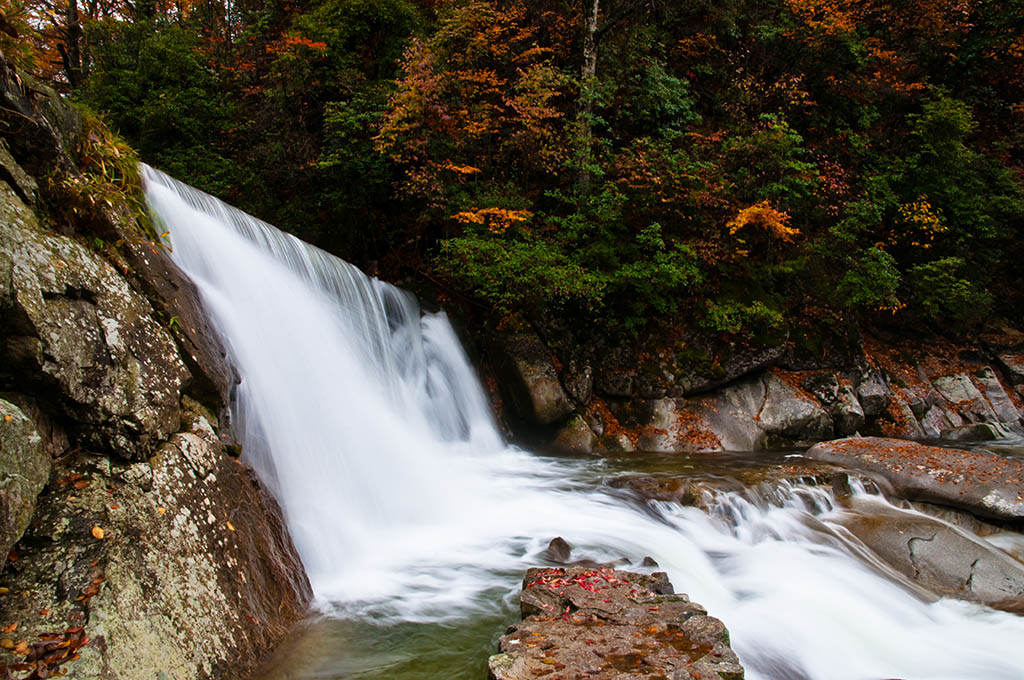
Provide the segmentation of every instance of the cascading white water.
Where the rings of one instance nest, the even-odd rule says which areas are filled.
[[[491,606],[495,589],[512,598],[525,567],[534,565],[547,541],[560,534],[595,560],[654,556],[676,585],[725,621],[750,678],[813,679],[914,678],[1024,678],[1024,618],[949,599],[927,604],[872,563],[870,556],[830,523],[830,499],[784,501],[762,506],[731,495],[723,512],[709,513],[668,503],[639,504],[593,484],[596,463],[542,458],[504,445],[493,424],[481,390],[444,315],[421,315],[411,296],[155,170],[144,168],[149,205],[171,233],[174,260],[195,282],[241,376],[235,407],[236,426],[247,458],[278,497],[322,608],[339,616],[370,616],[375,620],[434,621],[458,618]]]

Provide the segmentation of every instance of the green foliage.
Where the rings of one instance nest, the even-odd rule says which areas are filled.
[[[775,114],[762,114],[753,130],[744,135],[730,138],[723,146],[736,188],[740,198],[751,203],[767,200],[781,206],[802,206],[812,195],[817,183],[815,165],[809,161],[803,137],[791,127],[785,119]]]
[[[133,222],[140,234],[154,241],[160,241],[148,216],[139,170],[139,161],[135,151],[120,137],[112,132],[100,118],[84,107],[79,107],[84,126],[76,141],[74,151],[78,173],[60,171],[50,177],[46,192],[56,218],[66,223],[73,229],[89,229],[94,242],[103,243],[103,237],[111,235],[110,224],[111,220]]]
[[[969,267],[963,258],[949,257],[916,266],[909,272],[909,276],[914,282],[914,305],[924,317],[935,322],[951,323],[965,329],[975,326],[984,320],[991,311],[993,298],[989,292],[976,282],[964,277]]]
[[[701,326],[714,332],[742,337],[747,340],[765,339],[778,336],[779,332],[784,330],[786,326],[785,318],[780,311],[769,306],[765,301],[757,300],[749,303],[726,298],[719,300],[707,300],[704,315],[700,322]]]
[[[859,257],[851,262],[839,282],[836,291],[842,305],[856,309],[885,309],[896,310],[901,306],[897,294],[902,278],[893,257],[878,247],[871,247],[860,253]]]
[[[606,283],[599,277],[570,261],[565,254],[551,244],[540,241],[507,241],[478,236],[466,236],[443,241],[438,267],[443,274],[470,290],[493,307],[499,315],[508,316],[521,312],[538,314],[546,310],[584,309],[596,312],[602,306]]]
[[[215,73],[208,64],[201,50],[201,37],[185,27],[176,25],[158,25],[144,21],[129,23],[110,19],[93,26],[95,67],[93,75],[76,95],[96,110],[103,111],[109,123],[133,142],[143,156],[160,165],[164,154],[173,155],[183,149],[196,149],[216,138],[229,121],[230,105],[223,96]],[[186,181],[194,179],[197,173],[186,173]]]

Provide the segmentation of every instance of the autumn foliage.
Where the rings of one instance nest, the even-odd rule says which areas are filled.
[[[629,335],[647,327],[683,323],[746,342],[822,332],[844,334],[863,322],[966,331],[1000,314],[1024,322],[1019,231],[1024,213],[1024,9],[1015,2],[796,0],[660,3],[643,0],[600,0],[596,24],[581,4],[528,0],[248,0],[232,4],[57,0],[6,0],[0,48],[38,76],[97,109],[137,146],[143,158],[340,254],[392,276],[416,275],[498,320],[556,315],[582,328]]]

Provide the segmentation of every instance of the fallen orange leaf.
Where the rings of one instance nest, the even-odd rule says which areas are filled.
[[[94,538],[98,540],[102,540],[104,538],[105,534],[104,530],[97,525],[92,528],[91,533]]]

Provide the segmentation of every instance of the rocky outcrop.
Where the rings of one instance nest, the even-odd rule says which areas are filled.
[[[543,676],[553,678],[595,677],[607,680],[624,680],[644,677],[697,678],[704,680],[739,680],[745,673],[729,643],[729,635],[725,625],[683,594],[675,594],[664,572],[648,575],[603,568],[573,567],[529,570],[524,578],[521,599],[523,619],[499,640],[499,653],[489,659],[489,677],[493,680],[525,680]]]
[[[89,680],[122,680],[161,677],[190,680],[244,677],[308,607],[310,587],[272,496],[222,443],[231,434],[216,415],[225,408],[232,375],[216,336],[206,325],[193,287],[138,225],[138,205],[115,191],[98,203],[85,195],[67,211],[62,203],[83,185],[80,151],[89,153],[98,133],[57,96],[25,81],[0,59],[0,274],[0,534],[7,560],[0,576],[0,675],[45,678],[62,673]]]
[[[0,185],[0,334],[7,380],[28,393],[45,394],[73,427],[74,441],[81,446],[113,451],[128,459],[143,460],[178,427],[180,394],[188,375],[170,332],[157,322],[151,304],[122,277],[117,276],[110,264],[71,238],[47,232],[29,207],[17,198],[8,185]]]
[[[879,476],[888,482],[894,492],[901,497],[959,508],[981,517],[1018,522],[1024,520],[1024,462],[983,451],[968,451],[935,447],[903,440],[878,438],[849,438],[816,444],[807,451],[806,456],[813,459],[847,466]]]
[[[9,638],[30,648],[45,642],[48,633],[82,627],[90,642],[73,650],[81,657],[68,666],[74,677],[84,680],[144,680],[163,673],[176,678],[244,678],[304,611],[311,593],[276,506],[246,468],[223,452],[208,416],[194,404],[186,411],[182,427],[146,461],[133,463],[98,455],[82,455],[58,469],[58,476],[40,498],[34,523],[18,545],[17,556],[0,578],[8,593],[0,598],[0,623],[19,623]],[[60,656],[48,662],[51,672],[64,665]],[[23,663],[24,655],[14,654],[8,663]]]
[[[515,386],[511,400],[518,422],[546,426],[544,443],[561,452],[588,453],[641,450],[660,452],[742,450],[794,446],[838,436],[868,434],[912,438],[943,438],[951,441],[988,440],[1024,434],[1021,417],[1024,364],[1024,335],[1010,334],[1011,349],[984,341],[977,348],[959,347],[937,341],[931,344],[890,341],[892,347],[866,337],[859,356],[845,351],[839,367],[809,368],[811,362],[784,362],[784,348],[724,351],[699,350],[696,339],[676,340],[686,351],[668,351],[665,338],[651,340],[651,347],[601,349],[593,343],[574,346],[571,332],[550,330],[543,338],[532,331],[492,338],[491,355],[496,366],[521,366],[517,371],[501,370],[498,376]]]

